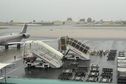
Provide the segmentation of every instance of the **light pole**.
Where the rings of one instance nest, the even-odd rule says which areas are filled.
[[[6,84],[7,80],[6,79],[6,66],[5,69],[5,77],[4,75],[5,79],[5,84]]]

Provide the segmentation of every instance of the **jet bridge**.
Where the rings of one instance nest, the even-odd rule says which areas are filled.
[[[61,59],[63,58],[63,54],[51,47],[43,42],[39,40],[35,40],[37,41],[27,41],[25,45],[25,46],[27,49],[29,45],[29,49],[26,50],[29,50],[36,56],[46,63],[50,64],[49,65],[49,67],[54,68],[58,68],[62,66],[62,60]]]
[[[89,57],[89,53],[88,55],[90,48],[89,47],[82,43],[77,40],[76,40],[72,38],[70,38],[66,36],[67,37],[61,37],[59,41],[59,50],[67,55],[70,50],[77,54],[78,54],[79,58],[83,59],[87,59],[88,61]]]

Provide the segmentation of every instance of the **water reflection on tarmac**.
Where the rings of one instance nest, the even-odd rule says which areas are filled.
[[[32,78],[49,78],[53,79],[51,78],[57,79],[58,74],[59,76],[58,72],[61,72],[61,70],[55,70],[53,69],[49,71],[42,71],[41,69],[39,70],[25,71],[23,61],[21,58],[22,58],[24,51],[22,47],[20,50],[17,50],[16,46],[10,46],[9,50],[5,50],[3,46],[1,46],[0,49],[0,62],[7,63],[13,62],[15,64],[13,65],[9,68],[7,68],[7,76],[12,77],[16,77],[23,78],[21,77]],[[123,39],[119,40],[101,39],[103,40],[99,39],[78,39],[82,42],[91,47],[92,50],[106,50],[115,49],[119,51],[126,51],[126,40]],[[96,56],[95,56],[93,57],[92,58],[91,62],[95,64],[99,64],[101,67],[100,63],[102,63],[100,62],[104,63],[104,67],[112,67],[116,69],[116,66],[110,66],[112,65],[116,65],[116,63],[114,62],[110,62],[106,63],[106,59],[107,59],[106,57],[102,59],[101,59]],[[56,49],[58,48],[58,44],[56,39],[55,41],[48,42],[48,40],[46,43]],[[45,39],[47,38],[39,37],[37,38],[33,36],[29,39],[40,40]],[[118,74],[114,74],[114,77],[118,76],[116,75]],[[115,77],[114,81],[118,80]],[[15,61],[14,56],[16,56],[16,60]],[[116,70],[113,72],[116,73]],[[17,30],[16,28],[15,31]],[[49,39],[48,37],[47,39]]]
[[[23,49],[22,48],[20,49],[15,49],[17,48],[13,46],[12,48],[12,46],[7,50],[5,50],[4,47],[0,47],[1,48],[0,51],[0,62],[3,63],[9,63],[19,59],[22,58],[23,53]],[[14,56],[16,56],[16,59],[14,59]]]
[[[24,50],[23,46],[20,50],[17,50],[16,46],[10,46],[9,50],[4,50],[4,47],[0,47],[0,62],[5,62],[3,63],[7,62],[6,63],[12,62],[15,64],[13,65],[9,68],[7,68],[7,75],[8,77],[29,78],[38,78],[53,79],[57,79],[57,78],[59,74],[62,70],[63,69],[53,69],[45,71],[46,70],[38,69],[31,70],[29,71],[25,70],[25,65],[23,64],[23,60],[21,59],[23,55],[24,51]],[[95,40],[91,40],[87,39],[86,40],[82,39],[78,39],[82,42],[91,47],[92,50],[106,50],[115,49],[119,51],[126,51],[126,40],[97,40],[99,39]],[[116,81],[114,83],[116,84],[117,79],[116,78],[117,75],[116,70],[117,67],[112,65],[117,65],[116,62],[116,61],[111,62],[107,62],[106,63],[107,59],[108,58],[104,57],[102,59],[97,56],[92,56],[91,59],[92,57],[91,63],[98,64],[102,67],[100,70],[104,67],[108,67],[109,68],[111,67],[115,69],[113,72],[114,74],[114,79],[112,80]],[[45,42],[49,45],[56,49],[57,49],[58,45],[57,46],[57,41],[54,41],[50,42]],[[16,56],[16,60],[14,60],[14,56]],[[99,64],[102,63],[104,64]]]

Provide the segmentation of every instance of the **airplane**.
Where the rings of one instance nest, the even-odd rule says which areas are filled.
[[[20,49],[22,42],[21,41],[22,39],[26,39],[30,37],[30,34],[26,33],[27,29],[27,24],[25,24],[21,32],[16,34],[17,33],[13,33],[9,35],[1,36],[0,37],[0,46],[5,46],[6,51],[9,47],[9,45],[17,45],[17,49]]]

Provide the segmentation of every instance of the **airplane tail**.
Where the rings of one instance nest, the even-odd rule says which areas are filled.
[[[19,33],[26,33],[27,29],[27,24],[25,24],[21,32]]]

